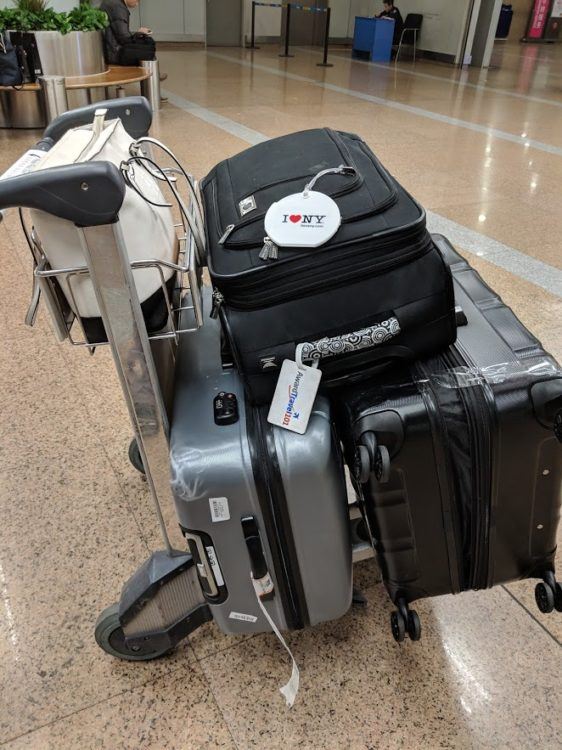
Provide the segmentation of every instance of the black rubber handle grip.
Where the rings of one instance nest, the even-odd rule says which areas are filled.
[[[125,129],[131,137],[136,139],[148,135],[152,122],[153,114],[148,100],[140,95],[125,98],[102,101],[66,112],[54,119],[47,127],[44,132],[43,137],[50,138],[56,143],[69,129],[92,123],[96,109],[108,109],[107,119],[121,119]]]
[[[98,226],[112,223],[116,221],[125,196],[125,182],[118,168],[109,162],[100,161],[96,162],[80,163],[46,169],[0,180],[0,210],[13,207],[23,207],[37,209],[57,217],[68,220],[79,226]]]

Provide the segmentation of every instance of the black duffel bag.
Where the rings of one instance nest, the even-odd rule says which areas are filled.
[[[10,86],[14,87],[21,86],[24,82],[23,75],[16,52],[10,41],[6,39],[4,35],[0,31],[0,86]]]
[[[441,350],[454,341],[456,334],[454,297],[450,270],[427,231],[424,210],[389,174],[359,136],[317,128],[277,138],[258,145],[218,164],[202,182],[208,246],[208,265],[215,292],[215,313],[220,315],[232,356],[243,374],[251,399],[257,404],[269,402],[275,388],[278,370],[285,358],[295,359],[296,344],[301,344],[303,362],[320,359],[324,385],[337,385],[361,378],[401,362]],[[307,182],[321,171],[342,165],[349,168],[324,176],[314,189],[332,196],[342,213],[341,227],[327,243],[317,248],[277,248],[273,254],[266,253],[264,217],[271,204],[291,194],[302,192]]]
[[[156,54],[156,45],[152,36],[139,32],[137,32],[132,35],[131,41],[126,43],[120,47],[119,56],[119,64],[126,66],[138,65],[140,61],[150,61],[155,60]]]

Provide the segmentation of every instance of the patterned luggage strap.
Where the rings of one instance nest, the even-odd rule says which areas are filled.
[[[401,330],[399,322],[396,317],[391,317],[372,326],[364,328],[354,332],[333,337],[326,337],[316,341],[299,344],[299,353],[302,361],[317,361],[322,359],[378,346],[397,336]]]

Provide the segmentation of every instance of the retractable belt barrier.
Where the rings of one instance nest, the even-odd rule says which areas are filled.
[[[255,43],[255,25],[256,7],[269,7],[286,9],[285,24],[285,38],[284,51],[278,56],[283,57],[294,57],[289,51],[291,11],[293,10],[312,13],[326,13],[326,20],[324,38],[324,50],[322,62],[316,65],[323,67],[333,67],[333,65],[327,62],[328,58],[328,49],[331,15],[331,7],[323,7],[309,6],[292,3],[274,3],[258,2],[254,0],[252,4],[251,29],[251,43],[248,49],[260,49]]]

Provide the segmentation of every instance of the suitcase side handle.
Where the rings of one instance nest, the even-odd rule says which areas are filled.
[[[301,361],[305,362],[316,361],[348,353],[357,352],[361,350],[378,346],[397,336],[402,331],[398,320],[394,315],[376,324],[353,332],[332,337],[326,337],[313,342],[306,342],[298,345],[298,355]]]

